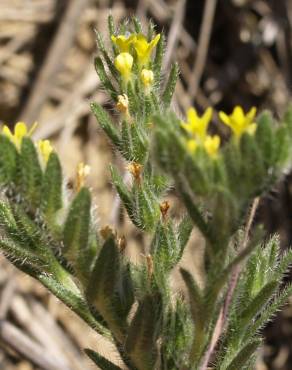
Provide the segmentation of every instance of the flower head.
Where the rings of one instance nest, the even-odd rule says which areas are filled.
[[[256,113],[256,109],[257,108],[253,107],[245,114],[241,106],[236,106],[233,110],[232,114],[228,116],[225,112],[219,112],[219,116],[223,123],[230,127],[233,133],[238,140],[244,132],[251,134],[255,132],[256,128],[256,124],[254,120]]]
[[[133,64],[133,57],[127,52],[121,52],[115,59],[114,64],[116,68],[120,73],[125,81],[128,81],[130,77]]]
[[[208,126],[212,116],[212,109],[210,106],[204,113],[200,118],[197,113],[197,112],[194,108],[190,108],[187,112],[187,122],[181,122],[181,126],[189,133],[200,141],[202,141],[206,138]]]
[[[144,69],[142,69],[140,76],[142,82],[146,88],[147,88],[152,85],[152,84],[154,80],[154,74],[152,70]]]
[[[142,66],[146,66],[150,60],[152,51],[157,44],[160,38],[160,34],[156,35],[156,36],[152,41],[148,42],[146,37],[142,34],[138,34],[133,42],[133,45],[137,55],[139,65]]]
[[[204,141],[204,147],[209,156],[213,158],[216,158],[220,145],[220,137],[217,135],[212,136],[208,135]]]
[[[136,38],[136,35],[132,34],[131,34],[127,36],[123,35],[114,36],[113,34],[111,37],[111,39],[114,44],[118,46],[120,52],[129,52],[130,48],[131,44],[132,45]]]
[[[49,140],[39,140],[37,144],[39,151],[43,159],[44,163],[47,163],[51,153],[53,150],[53,148]]]
[[[34,123],[30,130],[29,130],[24,122],[17,122],[14,128],[14,132],[12,134],[12,132],[7,125],[4,125],[2,129],[2,134],[10,139],[12,143],[16,146],[18,150],[20,150],[22,141],[25,136],[31,136],[37,125],[37,123]]]

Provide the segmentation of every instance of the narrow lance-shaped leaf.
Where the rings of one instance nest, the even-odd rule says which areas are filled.
[[[237,355],[231,362],[227,367],[226,370],[237,370],[242,369],[247,362],[250,361],[250,358],[261,344],[261,340],[259,339],[251,342],[246,345]]]
[[[180,249],[179,252],[178,259],[178,263],[183,254],[185,248],[187,244],[194,226],[192,221],[190,217],[187,215],[185,216],[184,216],[180,223],[179,223],[177,231],[177,236]]]
[[[103,109],[101,105],[97,103],[91,103],[91,109],[101,127],[105,132],[113,143],[115,145],[116,145],[118,149],[121,146],[119,134],[110,117],[107,112]]]
[[[134,211],[134,207],[133,203],[132,196],[128,189],[123,182],[123,180],[116,170],[117,169],[112,166],[110,168],[113,183],[125,207],[130,218],[134,224],[138,227],[139,227],[139,223],[135,216]]]
[[[9,183],[14,182],[16,178],[17,164],[18,155],[16,147],[12,143],[9,138],[3,135],[0,135],[0,188],[5,184]]]
[[[165,107],[168,107],[170,105],[171,101],[173,95],[175,90],[176,84],[178,78],[179,72],[178,64],[176,62],[172,67],[170,72],[169,77],[162,96],[162,100],[164,104]]]
[[[157,351],[156,336],[159,331],[159,310],[160,300],[158,296],[147,295],[139,304],[137,311],[131,323],[128,334],[125,346],[126,350],[135,366],[140,370],[154,370],[157,356]]]
[[[78,263],[78,258],[87,247],[88,243],[88,238],[90,223],[91,200],[90,191],[86,188],[82,188],[78,193],[74,199],[71,205],[64,227],[64,249],[63,251],[65,256],[74,264]]]
[[[162,67],[162,63],[165,50],[165,38],[164,33],[161,33],[160,39],[157,45],[154,61],[153,66],[153,68],[155,76],[155,80],[158,81],[158,85],[160,88],[161,71]]]
[[[114,20],[112,15],[109,15],[108,18],[108,25],[109,35],[111,36],[115,35],[116,30],[115,27]],[[117,46],[112,42],[111,44],[112,44],[113,53],[115,56],[118,55],[119,51]]]
[[[272,281],[264,286],[261,290],[254,298],[246,308],[241,314],[239,320],[239,327],[244,328],[252,319],[254,317],[261,311],[272,297],[276,290],[279,285],[279,283],[275,281]]]
[[[55,214],[62,206],[62,171],[58,156],[54,153],[51,153],[46,168],[43,179],[42,190],[41,209],[47,217],[50,221]]]
[[[98,75],[103,86],[113,100],[116,100],[118,94],[115,89],[106,73],[102,60],[100,57],[96,57],[95,60],[95,68]]]
[[[123,322],[117,311],[117,307],[114,305],[114,301],[118,280],[120,276],[120,253],[118,249],[113,236],[110,236],[105,242],[101,250],[89,280],[86,292],[87,298],[91,304],[95,306],[98,311],[103,317],[112,331],[115,337],[119,342],[123,341],[125,333],[124,333],[126,322]]]
[[[186,269],[182,268],[181,267],[180,271],[188,290],[190,300],[191,310],[195,323],[197,326],[202,327],[204,320],[204,314],[202,310],[203,308],[203,301],[201,289],[198,286],[193,277]]]
[[[135,31],[135,32],[139,34],[140,33],[142,33],[142,25],[140,21],[137,17],[133,16],[132,19],[134,25]]]
[[[96,32],[96,35],[98,47],[101,52],[105,62],[106,62],[108,68],[112,75],[116,80],[116,81],[120,82],[120,77],[118,72],[114,65],[114,64],[109,55],[107,51],[103,41],[102,36],[99,32]]]
[[[30,138],[24,137],[22,141],[20,157],[19,165],[20,173],[19,186],[20,190],[26,198],[27,203],[30,203],[33,207],[37,207],[39,205],[41,197],[42,173],[36,150],[34,144]]]

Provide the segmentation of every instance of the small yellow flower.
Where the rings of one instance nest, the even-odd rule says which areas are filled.
[[[49,140],[39,140],[37,144],[39,151],[43,159],[45,164],[47,163],[51,153],[53,150],[53,148]]]
[[[193,139],[189,139],[187,142],[187,148],[190,153],[193,154],[196,150],[198,146],[198,145],[197,141]]]
[[[122,35],[114,36],[113,34],[111,37],[112,42],[118,46],[120,52],[129,52],[130,48],[131,44],[132,45],[136,38],[136,35],[132,34],[128,36]]]
[[[154,49],[158,42],[160,38],[160,34],[156,35],[156,36],[152,41],[148,42],[146,37],[142,34],[138,34],[133,42],[133,45],[137,55],[138,61],[140,66],[144,66],[147,65],[151,57],[152,50]]]
[[[126,52],[122,52],[116,57],[114,63],[116,68],[120,73],[125,81],[128,81],[130,77],[133,64],[133,58],[130,54]]]
[[[120,112],[126,115],[127,117],[129,114],[129,110],[128,112],[129,104],[129,100],[127,95],[125,94],[121,94],[123,95],[118,95],[118,100],[116,106],[116,107],[118,110]]]
[[[31,136],[37,125],[37,123],[34,123],[30,130],[28,130],[26,124],[23,122],[17,122],[14,128],[14,133],[12,133],[8,126],[4,125],[2,129],[2,134],[8,137],[16,147],[19,151],[21,146],[22,140],[25,136]]]
[[[223,123],[230,127],[237,140],[238,140],[245,131],[250,134],[254,134],[257,126],[254,120],[256,113],[256,109],[257,108],[253,107],[245,114],[241,106],[236,106],[233,110],[232,114],[228,116],[225,112],[219,112],[219,116]]]
[[[152,85],[152,84],[154,80],[154,74],[152,70],[144,69],[141,72],[140,77],[142,82],[146,88],[147,88]]]
[[[190,108],[187,112],[187,122],[181,122],[181,126],[188,132],[198,139],[198,140],[203,141],[207,135],[207,131],[210,120],[211,121],[213,109],[210,106],[204,113],[200,118],[197,113],[197,112],[194,108]]]
[[[205,140],[204,143],[204,147],[209,156],[214,158],[217,156],[219,147],[220,147],[220,138],[218,135],[210,136],[208,135]]]

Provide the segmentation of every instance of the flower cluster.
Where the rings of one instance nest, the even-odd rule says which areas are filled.
[[[152,85],[154,78],[153,71],[149,67],[151,56],[153,50],[156,46],[160,38],[160,34],[156,35],[149,43],[147,39],[143,34],[131,34],[127,36],[125,35],[112,36],[111,39],[113,43],[117,46],[120,53],[115,57],[114,65],[121,75],[123,79],[126,83],[131,79],[133,66],[135,60],[137,61],[138,69],[140,72],[140,79],[146,90]]]
[[[219,116],[221,120],[225,125],[229,126],[236,139],[239,140],[242,134],[246,132],[253,135],[256,130],[256,124],[254,120],[256,113],[256,109],[257,108],[253,107],[245,114],[241,106],[235,106],[231,115],[228,116],[227,114],[221,111],[219,112]]]
[[[198,146],[202,146],[211,157],[216,157],[220,144],[220,137],[217,135],[211,136],[207,134],[208,127],[212,117],[212,108],[208,108],[200,118],[197,113],[197,112],[194,108],[190,108],[187,112],[187,122],[181,122],[181,125],[185,131],[186,131],[190,134],[190,138],[187,142],[187,146],[190,152],[194,153],[198,147]]]
[[[190,153],[194,153],[199,146],[203,147],[210,157],[216,158],[220,145],[220,137],[217,135],[212,136],[208,134],[208,127],[212,117],[212,108],[208,107],[201,117],[198,114],[194,108],[190,108],[187,112],[187,122],[181,122],[182,127],[190,136],[187,141],[187,147]],[[253,107],[245,114],[241,106],[236,106],[230,116],[220,110],[219,115],[222,122],[229,127],[236,141],[238,142],[243,133],[253,134],[256,130],[256,124],[254,120],[256,113],[256,108]]]
[[[31,136],[37,126],[37,123],[33,123],[35,124],[28,130],[27,125],[23,122],[17,122],[14,128],[14,129],[13,133],[7,125],[4,125],[2,129],[2,134],[10,139],[10,141],[14,144],[18,151],[19,149],[20,151],[23,138],[27,136]],[[40,154],[45,164],[48,160],[50,155],[53,150],[53,148],[49,140],[39,140],[37,143],[37,147]]]

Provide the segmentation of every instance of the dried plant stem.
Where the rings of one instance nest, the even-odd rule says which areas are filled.
[[[217,0],[207,0],[205,5],[202,23],[196,56],[196,61],[194,65],[189,83],[188,95],[189,95],[191,99],[194,98],[197,93],[201,78],[205,65],[209,44],[215,11],[217,3]]]

